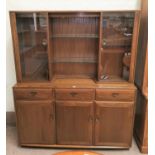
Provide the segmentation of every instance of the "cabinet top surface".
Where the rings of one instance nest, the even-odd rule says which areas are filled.
[[[99,82],[93,79],[81,79],[70,78],[66,79],[54,79],[50,82],[35,83],[31,82],[19,83],[15,84],[14,88],[116,88],[114,87],[119,88],[136,89],[136,87],[134,85],[134,84],[124,81],[125,82]]]

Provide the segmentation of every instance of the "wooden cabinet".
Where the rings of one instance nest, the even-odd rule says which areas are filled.
[[[17,99],[16,104],[17,121],[19,136],[19,140],[21,144],[55,144],[55,114],[54,109],[55,111],[54,104],[54,103],[50,101],[32,101],[18,100]]]
[[[65,78],[69,77],[88,78],[94,78],[100,81],[116,81],[114,82],[129,81],[133,83],[134,79],[137,47],[136,43],[138,38],[139,16],[139,11],[107,11],[103,12],[12,12],[10,13],[13,38],[14,43],[17,75],[18,82],[33,81],[50,81],[54,78]]]
[[[22,146],[67,147],[80,148],[101,148],[105,147],[122,148],[129,148],[131,143],[134,114],[134,105],[136,94],[136,88],[134,84],[135,67],[137,50],[138,33],[139,23],[139,11],[120,11],[68,12],[54,12],[46,11],[18,12],[10,12],[10,16],[12,32],[17,79],[17,83],[14,87],[14,95],[19,137],[19,141]]]
[[[57,101],[56,104],[56,109],[57,133],[57,144],[61,144],[80,145],[92,145],[93,127],[93,119],[94,115],[93,110],[93,102],[69,101]]]
[[[135,77],[135,83],[138,88],[138,94],[136,102],[136,114],[135,119],[134,132],[135,138],[140,150],[143,153],[148,153],[148,102],[149,104],[148,99],[148,0],[144,0],[142,1],[141,14],[140,24],[139,35],[138,45],[137,54],[136,72]]]
[[[129,147],[131,144],[131,140],[132,140],[130,135],[132,134],[133,118],[134,106],[133,102],[123,102],[103,101],[97,101],[95,107],[96,107],[95,116],[95,145],[112,146],[120,146]]]

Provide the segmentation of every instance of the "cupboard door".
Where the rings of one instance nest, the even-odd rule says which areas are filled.
[[[101,14],[103,15],[102,16],[101,22],[102,20],[101,29],[102,31],[101,36],[102,40],[101,43],[99,69],[100,67],[99,80],[112,81],[119,81],[122,79],[128,80],[129,78],[129,74],[131,55],[132,42],[133,34],[134,22],[135,16],[134,12],[120,12],[122,13],[116,12],[109,12]]]
[[[56,111],[57,137],[57,144],[61,144],[80,145],[92,145],[92,136],[93,118],[93,102],[85,102],[63,101],[58,101],[60,102],[56,102]]]
[[[16,29],[18,37],[18,42],[19,46],[18,48],[19,52],[22,78],[23,81],[47,81],[48,79],[48,56],[47,52],[48,48],[47,41],[47,14],[45,13],[39,13],[32,12],[34,13],[16,13]]]
[[[55,143],[55,139],[54,137],[55,133],[54,128],[54,103],[53,103],[50,101],[24,101],[20,100],[16,102],[17,122],[18,127],[19,137],[20,144],[53,144]]]
[[[133,103],[131,102],[96,102],[95,125],[95,145],[114,146],[129,147],[131,144],[132,135],[133,119]]]
[[[147,148],[148,146],[148,101],[143,95],[140,91],[138,91],[137,96],[136,104],[137,102],[136,108],[136,112],[134,126],[134,130],[136,139],[138,143],[136,143],[142,147],[140,148]]]

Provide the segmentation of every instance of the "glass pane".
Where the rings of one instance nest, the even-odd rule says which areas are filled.
[[[42,13],[18,13],[16,17],[17,23],[17,29],[19,42],[20,56],[21,63],[22,77],[24,81],[48,80],[48,73],[47,44],[47,28],[46,15]]]
[[[102,18],[103,16],[102,29],[102,41],[101,60],[101,72],[100,79],[103,80],[121,80],[123,79],[128,80],[129,76],[130,63],[131,51],[132,37],[134,21],[134,13],[125,13],[122,12],[118,13],[103,13]]]

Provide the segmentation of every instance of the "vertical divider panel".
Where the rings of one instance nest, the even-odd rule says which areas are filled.
[[[52,59],[53,57],[52,52],[51,48],[52,50],[51,45],[51,27],[50,23],[51,25],[49,18],[49,14],[48,11],[46,16],[47,24],[47,36],[48,48],[48,52],[47,50],[48,54],[48,62],[49,76],[49,80],[52,80],[52,72],[53,64],[52,61],[53,63]]]
[[[146,56],[145,60],[146,58],[145,63],[144,71],[143,84],[142,88],[143,94],[149,93],[148,92],[148,44],[147,47],[146,52]]]
[[[132,82],[133,84],[135,77],[135,68],[137,55],[138,39],[139,32],[140,16],[140,12],[138,11],[136,12],[135,13],[134,25],[133,34],[132,43],[131,54],[132,52],[131,56],[130,69],[129,82]]]
[[[20,82],[22,81],[22,74],[20,61],[19,48],[19,44],[17,32],[16,21],[16,14],[15,12],[11,12],[10,15],[10,21],[12,32],[13,46],[14,50],[12,51],[14,51],[14,55],[15,65],[16,71],[17,81]]]
[[[98,80],[100,80],[101,72],[101,57],[102,43],[102,12],[100,13],[99,22],[99,47],[98,52],[99,50],[98,55]]]

